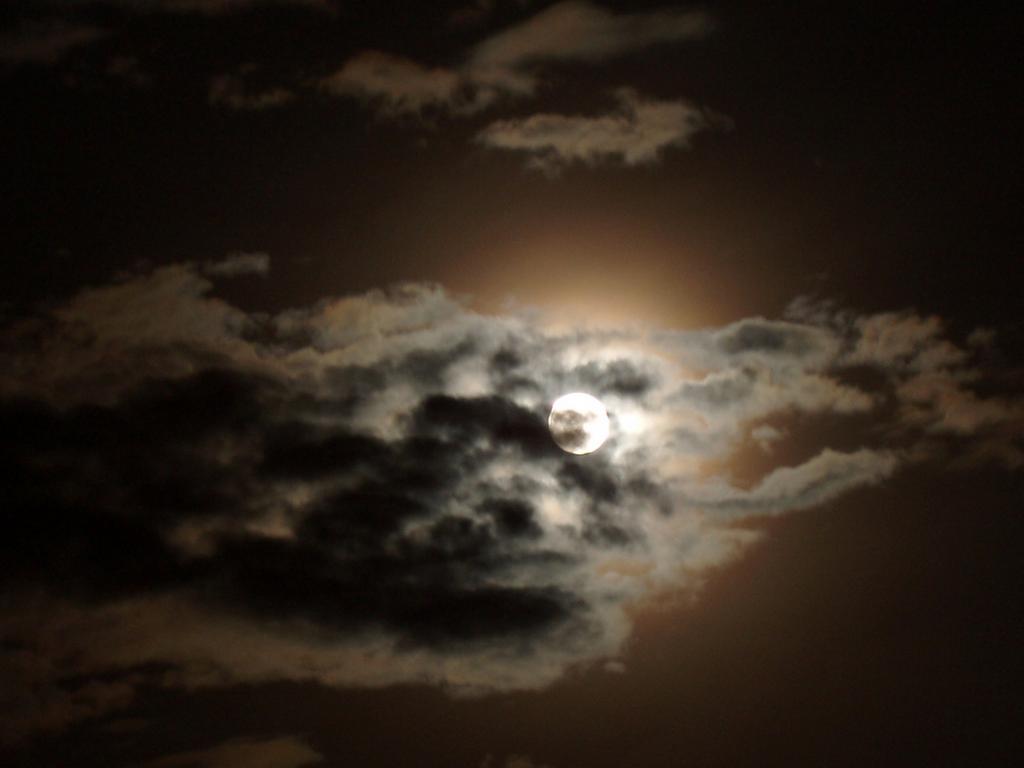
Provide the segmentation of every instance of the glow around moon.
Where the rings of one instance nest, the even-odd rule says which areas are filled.
[[[564,451],[579,455],[592,453],[602,446],[609,434],[610,428],[609,419],[604,405],[597,399],[589,394],[577,392],[561,396],[553,404],[548,423],[553,439]]]

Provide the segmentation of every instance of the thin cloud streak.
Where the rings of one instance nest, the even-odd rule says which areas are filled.
[[[242,739],[230,741],[207,749],[172,754],[146,763],[142,768],[303,768],[321,763],[324,758],[301,739],[294,737],[279,737],[267,739]]]
[[[211,105],[240,111],[259,111],[281,107],[295,100],[295,94],[287,89],[279,87],[263,89],[252,89],[240,75],[224,74],[211,79],[208,91],[208,100]]]
[[[682,101],[658,101],[644,99],[631,89],[623,88],[614,93],[619,106],[618,112],[594,117],[553,114],[536,114],[525,118],[495,121],[477,134],[477,141],[487,147],[525,153],[530,156],[530,167],[545,171],[556,171],[564,165],[579,163],[591,165],[603,162],[617,162],[627,166],[645,165],[657,162],[668,147],[687,148],[693,136],[718,124],[724,124],[724,120]]]
[[[334,13],[334,7],[329,0],[59,0],[62,5],[68,6],[103,5],[120,7],[132,12],[141,13],[191,14],[209,16],[219,16],[243,12],[261,7],[282,6],[291,6],[308,9],[319,12]]]
[[[54,20],[25,23],[0,37],[0,61],[12,64],[26,64],[49,65],[56,64],[71,52],[107,37],[110,34],[108,30],[89,24],[54,19]]]

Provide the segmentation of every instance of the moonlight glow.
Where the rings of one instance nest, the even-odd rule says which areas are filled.
[[[564,395],[554,402],[548,421],[551,433],[555,441],[564,451],[579,455],[592,453],[602,446],[609,434],[610,425],[606,410],[601,402],[589,394],[576,392]]]

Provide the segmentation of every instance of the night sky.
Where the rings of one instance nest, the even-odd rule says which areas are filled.
[[[666,768],[716,766],[1013,766],[1024,752],[1024,354],[1020,29],[1007,4],[712,1],[698,6],[640,2],[242,0],[9,0],[0,7],[0,223],[0,765],[120,768]],[[608,442],[585,456],[563,451],[548,429],[552,402],[571,391],[597,396],[611,420]]]

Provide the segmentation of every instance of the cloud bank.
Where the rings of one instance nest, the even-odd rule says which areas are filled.
[[[788,320],[752,318],[704,330],[559,329],[535,314],[483,315],[431,285],[415,284],[328,300],[272,315],[245,311],[217,297],[213,280],[267,271],[265,254],[237,254],[216,264],[176,263],[84,290],[66,302],[5,327],[0,348],[0,465],[7,496],[3,512],[0,707],[6,741],[125,707],[139,685],[204,686],[289,679],[361,687],[423,682],[465,694],[540,688],[577,666],[612,661],[632,632],[628,607],[663,590],[698,589],[703,573],[737,558],[758,535],[754,520],[819,506],[854,490],[882,483],[907,462],[945,455],[934,450],[936,435],[1011,466],[1020,461],[1021,403],[1008,396],[984,397],[971,387],[985,376],[967,349],[943,337],[941,322],[909,313],[861,316],[796,304]],[[882,426],[851,447],[820,443],[806,458],[771,467],[752,483],[735,484],[727,467],[749,441],[772,440],[776,456],[787,432],[754,429],[792,417],[855,419],[869,413]],[[598,453],[582,457],[561,453],[546,430],[547,409],[558,394],[583,389],[603,399],[612,420],[612,437]],[[848,373],[867,368],[885,383],[864,390]],[[922,397],[928,386],[941,387],[942,397]]]

